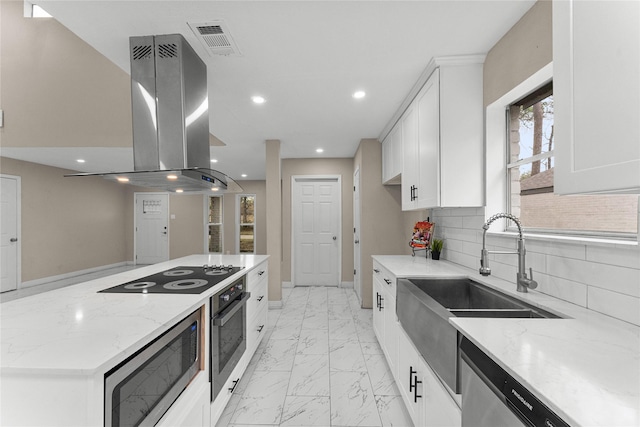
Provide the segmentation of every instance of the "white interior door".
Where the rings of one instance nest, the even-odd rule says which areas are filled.
[[[136,193],[135,196],[135,241],[136,253],[135,260],[136,264],[152,264],[169,260],[168,209],[169,200],[167,193]]]
[[[19,268],[19,228],[18,226],[19,218],[18,214],[19,210],[19,177],[7,177],[3,176],[0,180],[1,181],[0,194],[0,237],[1,245],[0,252],[0,292],[8,291],[17,289]]]
[[[294,272],[293,277],[295,286],[315,285],[328,286],[338,286],[340,279],[340,258],[341,238],[340,234],[341,220],[341,198],[340,177],[294,177],[292,179],[292,208],[293,236],[292,255]]]
[[[361,280],[361,264],[360,229],[361,212],[360,195],[360,173],[359,169],[355,170],[354,177],[354,234],[354,289],[361,305],[362,305]]]

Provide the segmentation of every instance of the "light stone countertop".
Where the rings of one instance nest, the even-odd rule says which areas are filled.
[[[91,375],[106,372],[201,306],[207,304],[210,296],[226,285],[245,274],[269,258],[262,255],[192,255],[43,293],[0,304],[0,374],[36,374]],[[200,294],[142,294],[98,293],[98,291],[179,266],[201,266],[205,264],[244,266],[244,269]]]
[[[565,319],[509,319],[451,318],[449,322],[480,348],[569,424],[573,426],[596,426],[607,427],[640,426],[640,327],[595,312],[534,291],[525,294],[516,292],[515,277],[513,283],[490,276],[484,277],[477,272],[445,261],[435,261],[416,256],[372,256],[397,277],[455,277],[465,276],[547,310],[562,315]]]

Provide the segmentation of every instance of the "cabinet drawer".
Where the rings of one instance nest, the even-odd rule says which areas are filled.
[[[251,296],[247,303],[247,318],[251,319],[255,316],[257,312],[261,310],[263,306],[268,306],[268,284],[266,280],[260,282],[255,288],[251,289],[250,288]]]
[[[266,333],[268,317],[268,309],[267,304],[259,305],[259,310],[248,323],[247,328],[247,349],[253,353]]]
[[[264,262],[249,272],[247,276],[247,285],[250,292],[254,292],[254,287],[259,286],[263,281],[267,282],[268,272],[268,263]]]
[[[396,297],[396,277],[389,272],[389,271],[376,261],[374,259],[373,266],[373,272],[374,278],[376,278],[383,284],[385,289],[389,292],[391,296]]]

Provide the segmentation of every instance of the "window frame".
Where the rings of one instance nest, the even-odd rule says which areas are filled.
[[[256,254],[257,238],[257,232],[256,225],[257,221],[256,217],[257,215],[257,211],[256,207],[257,197],[255,193],[244,193],[236,195],[236,200],[235,231],[236,253],[239,254]],[[242,197],[253,197],[254,205],[253,220],[255,221],[252,223],[241,223],[240,220],[241,216],[240,211],[240,202]],[[253,228],[253,252],[240,252],[240,233],[242,225],[251,225]]]
[[[509,150],[509,110],[510,106],[552,81],[553,77],[553,63],[551,62],[517,86],[487,106],[485,112],[486,125],[485,130],[485,202],[487,219],[492,213],[503,212],[510,212],[511,208],[510,192],[511,192],[509,175],[507,165],[511,165]],[[640,239],[640,211],[637,220],[637,233],[631,233],[553,229],[526,227],[525,235],[542,239],[563,240],[575,241],[576,239],[581,240],[611,242],[619,242],[623,244],[637,244]],[[496,225],[495,229],[511,234],[518,231],[514,224],[502,219]]]
[[[224,254],[224,197],[221,195],[205,195],[205,234],[204,238],[205,242],[205,253],[210,254]],[[209,230],[211,225],[219,225],[221,234],[220,239],[221,239],[220,252],[210,252],[209,239]],[[220,204],[221,216],[220,214],[221,222],[219,223],[213,223],[209,222],[210,212],[210,198],[217,198],[220,200]]]

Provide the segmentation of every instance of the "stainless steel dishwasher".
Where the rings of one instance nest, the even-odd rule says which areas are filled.
[[[463,337],[460,345],[461,359],[462,427],[516,427],[520,426],[535,427],[570,427],[560,418],[488,356],[466,338]]]

